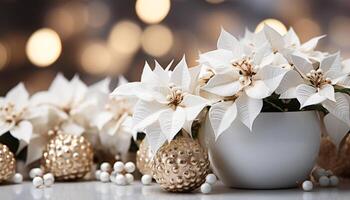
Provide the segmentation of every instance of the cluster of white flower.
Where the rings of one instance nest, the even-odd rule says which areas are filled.
[[[256,118],[262,110],[264,99],[276,93],[280,99],[297,99],[300,104],[300,109],[313,105],[321,105],[330,113],[325,116],[325,124],[331,138],[337,146],[350,128],[350,99],[349,95],[350,81],[350,60],[342,60],[339,53],[331,54],[315,50],[318,40],[325,36],[316,37],[302,44],[292,28],[284,35],[279,34],[276,30],[266,25],[262,31],[256,33],[246,32],[243,38],[237,39],[223,29],[217,43],[217,50],[199,54],[199,66],[188,68],[184,59],[171,71],[169,66],[164,69],[157,63],[153,71],[146,62],[140,82],[129,83],[117,88],[111,96],[127,96],[138,100],[135,106],[132,125],[135,130],[145,132],[152,150],[156,151],[166,140],[170,141],[181,129],[191,134],[191,126],[193,122],[205,106],[210,106],[209,115],[210,121],[217,139],[236,119],[252,130]]]
[[[71,80],[67,80],[63,75],[58,74],[47,91],[43,91],[33,94],[31,98],[22,83],[13,88],[4,98],[0,98],[0,135],[4,134],[8,132],[14,137],[19,140],[20,145],[17,151],[19,153],[24,147],[28,146],[26,163],[29,164],[41,158],[43,150],[51,136],[60,132],[67,134],[80,135],[85,135],[96,149],[101,149],[114,155],[118,153],[124,154],[128,151],[132,135],[132,131],[129,124],[131,123],[132,108],[130,102],[126,102],[123,98],[111,98],[109,88],[110,82],[109,78],[89,86],[82,82],[77,75]],[[118,84],[122,84],[127,81],[121,77]]]

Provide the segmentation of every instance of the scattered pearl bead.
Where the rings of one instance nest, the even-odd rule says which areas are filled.
[[[216,183],[217,179],[217,177],[213,174],[208,174],[206,177],[206,183],[208,183],[212,185]]]
[[[101,171],[108,172],[111,170],[111,165],[107,162],[103,162],[105,163],[102,163],[100,167]]]
[[[326,170],[325,173],[326,176],[332,176],[333,174],[334,173],[330,170]]]
[[[33,179],[38,176],[43,176],[43,171],[39,168],[34,168],[30,170],[29,175],[31,179]]]
[[[112,172],[110,175],[110,181],[113,183],[115,183],[116,179],[115,181],[116,176],[115,172],[114,175]]]
[[[53,175],[52,173],[48,173],[43,176],[44,184],[45,186],[49,187],[53,185],[55,180]]]
[[[110,176],[108,172],[102,171],[100,175],[100,181],[106,183],[104,182],[109,182],[110,178]]]
[[[18,173],[14,174],[14,176],[12,178],[12,182],[18,184],[23,182],[23,178],[22,174]]]
[[[129,173],[130,173],[134,172],[136,168],[134,163],[132,162],[127,162],[124,167],[125,171]]]
[[[326,170],[322,168],[317,168],[313,173],[314,178],[318,180],[321,176],[326,176]]]
[[[333,175],[333,177],[332,175],[329,179],[330,181],[330,185],[333,186],[337,186],[339,183],[339,178],[338,177]]]
[[[95,173],[95,177],[97,180],[101,180],[100,179],[101,170],[96,170]]]
[[[42,186],[44,183],[43,179],[41,177],[37,176],[38,177],[34,177],[32,182],[34,186],[34,187],[38,188]]]
[[[125,176],[122,174],[118,174],[116,177],[116,184],[119,185],[126,185],[127,181]]]
[[[309,191],[313,190],[313,183],[312,182],[307,180],[308,181],[304,181],[302,184],[302,189],[305,191]]]
[[[134,180],[134,176],[132,174],[128,173],[126,174],[125,175],[125,176],[127,184],[132,184]]]
[[[115,171],[118,173],[122,172],[124,169],[124,163],[119,161],[118,161],[116,163],[115,161],[113,168],[114,168],[114,172]]]
[[[329,186],[330,182],[330,179],[326,176],[321,176],[319,179],[319,183],[321,187],[325,187]]]
[[[210,184],[209,183],[205,183],[201,185],[200,189],[202,193],[207,194],[211,192],[212,188]]]
[[[141,181],[143,185],[150,185],[152,181],[152,179],[151,175],[146,174],[142,176]]]

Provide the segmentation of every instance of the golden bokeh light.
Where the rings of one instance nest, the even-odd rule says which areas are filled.
[[[5,67],[8,62],[9,57],[7,49],[5,45],[1,43],[0,44],[0,70],[1,70]]]
[[[145,52],[153,56],[159,57],[164,55],[169,52],[173,44],[173,35],[170,29],[163,25],[152,25],[148,27],[147,27],[143,33],[142,36],[142,47]]]
[[[101,41],[96,41],[90,43],[85,46],[84,47],[81,53],[80,59],[80,63],[84,71],[85,71],[90,74],[103,74],[111,67],[113,62],[113,58],[111,53],[109,49],[105,43]]]
[[[282,35],[286,34],[287,33],[287,29],[285,25],[280,21],[276,19],[269,18],[262,21],[258,24],[255,30],[255,33],[260,32],[262,29],[263,31],[264,26],[267,25],[273,28],[279,33]]]
[[[140,41],[142,32],[141,28],[138,25],[131,21],[125,20],[118,22],[112,29],[109,35],[108,40],[108,45],[115,51],[120,54],[130,54],[134,53],[139,49],[141,41]]]
[[[38,66],[41,67],[45,67],[50,65],[56,61],[60,55],[62,50],[61,40],[60,39],[58,35],[54,30],[46,28],[42,28],[33,33],[30,37],[26,45],[26,53],[28,58],[33,64]]]
[[[137,0],[135,5],[136,13],[141,20],[147,23],[152,24],[158,23],[162,21],[168,14],[170,10],[171,4],[170,0]]]

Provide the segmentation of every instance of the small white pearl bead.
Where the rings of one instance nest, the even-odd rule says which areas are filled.
[[[326,177],[327,175],[328,177],[333,175],[333,172],[330,170],[326,170],[325,173]]]
[[[14,176],[12,178],[12,182],[18,184],[23,182],[23,178],[22,174],[18,173],[14,174]]]
[[[44,184],[45,186],[49,187],[53,185],[55,180],[53,175],[52,173],[48,173],[43,176]]]
[[[32,182],[35,188],[36,187],[37,188],[42,186],[44,183],[43,179],[42,178],[37,176],[38,177],[34,177],[32,181]]]
[[[124,169],[124,163],[120,161],[116,161],[118,162],[115,162],[113,168],[114,168],[114,172],[115,171],[118,173],[122,172]]]
[[[133,173],[134,172],[136,168],[134,163],[132,162],[127,162],[124,167],[124,170],[129,173]]]
[[[311,191],[313,188],[313,183],[312,182],[307,180],[308,181],[304,181],[302,184],[302,189],[305,191]]]
[[[146,174],[142,176],[141,181],[143,185],[150,185],[152,181],[152,176],[147,174]]]
[[[333,186],[337,186],[339,183],[339,178],[338,177],[333,175],[333,177],[332,175],[329,179],[330,181],[330,185]]]
[[[325,187],[329,186],[330,182],[330,179],[326,176],[321,176],[319,179],[319,183],[321,187]]]
[[[122,174],[118,174],[116,177],[116,184],[119,185],[126,185],[127,183],[126,177]]]
[[[206,183],[208,183],[212,185],[216,183],[217,179],[217,177],[213,174],[208,174],[206,177]]]
[[[100,167],[101,171],[108,172],[111,170],[111,165],[107,162],[103,162],[105,163],[102,163]]]
[[[97,180],[101,180],[100,179],[101,170],[96,170],[95,173],[95,177]]]
[[[34,168],[30,170],[29,175],[31,179],[33,179],[38,176],[43,176],[43,171],[39,168]]]
[[[100,177],[100,181],[103,182],[109,182],[110,179],[109,174],[108,172],[103,171],[102,173],[101,171]]]
[[[127,184],[132,184],[134,180],[134,176],[132,174],[128,173],[126,174],[125,175],[125,176]]]
[[[209,183],[205,183],[201,185],[200,189],[202,193],[207,194],[211,192],[212,188],[210,184]]]

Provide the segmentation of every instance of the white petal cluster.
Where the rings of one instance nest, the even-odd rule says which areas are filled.
[[[237,39],[223,29],[218,40],[216,50],[200,54],[198,61],[205,69],[200,78],[201,91],[200,95],[210,100],[217,99],[213,102],[209,111],[209,118],[217,139],[234,121],[241,122],[252,130],[254,121],[261,111],[264,99],[278,93],[280,99],[297,99],[300,104],[300,109],[314,105],[320,105],[330,113],[325,116],[326,129],[334,142],[338,145],[350,129],[350,98],[349,94],[350,82],[350,60],[342,60],[339,53],[331,54],[314,50],[322,36],[314,38],[302,44],[292,28],[284,35],[280,35],[277,31],[266,25],[263,30],[257,33],[246,32],[243,38]]]
[[[151,148],[154,153],[166,141],[171,141],[182,129],[191,135],[191,126],[193,122],[199,114],[208,104],[208,100],[195,94],[197,87],[197,77],[200,71],[199,67],[189,69],[184,58],[175,66],[174,70],[169,70],[170,65],[164,69],[157,62],[154,70],[151,70],[148,64],[145,64],[140,82],[134,82],[122,85],[116,88],[111,95],[116,98],[121,96],[130,97],[127,99],[137,99],[134,109],[132,120],[132,126],[135,132],[145,132]]]

